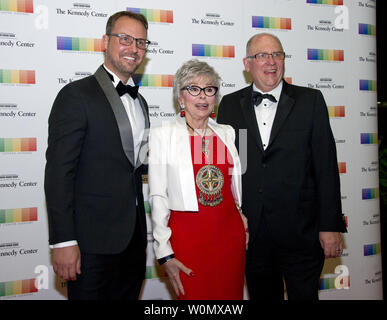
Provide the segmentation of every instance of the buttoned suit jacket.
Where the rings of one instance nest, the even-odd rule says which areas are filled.
[[[320,90],[291,85],[283,81],[283,87],[280,97],[267,148],[263,148],[252,100],[252,85],[223,97],[220,104],[217,122],[231,125],[236,130],[236,142],[242,165],[242,184],[243,212],[248,218],[250,237],[250,242],[256,238],[259,223],[264,215],[266,224],[274,242],[283,248],[294,249],[321,249],[319,242],[319,231],[345,232],[346,228],[342,215],[340,185],[335,142],[331,129],[326,105]]]
[[[113,254],[122,252],[128,245],[132,237],[136,221],[136,200],[137,203],[144,247],[146,246],[146,225],[142,186],[142,176],[146,168],[141,162],[140,158],[134,163],[133,139],[130,123],[122,102],[105,69],[101,65],[94,75],[68,84],[59,92],[54,102],[49,119],[49,129],[48,146],[46,154],[47,161],[45,171],[45,188],[49,229],[49,243],[53,244],[72,240],[76,240],[82,252],[98,254]],[[139,93],[138,98],[145,118],[145,128],[149,128],[148,106],[144,98]],[[148,135],[144,134],[144,146]]]

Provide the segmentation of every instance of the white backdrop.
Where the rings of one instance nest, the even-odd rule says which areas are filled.
[[[245,53],[245,43],[254,33],[271,32],[281,39],[287,55],[285,78],[294,84],[321,89],[326,100],[337,147],[340,172],[343,210],[348,224],[343,258],[326,261],[321,279],[320,299],[382,299],[382,286],[377,138],[377,129],[375,0],[242,0],[237,2],[221,0],[187,2],[175,0],[158,0],[106,1],[88,0],[81,3],[67,0],[0,0],[0,299],[65,299],[65,284],[54,275],[50,261],[45,201],[43,188],[48,115],[57,92],[67,83],[94,73],[103,60],[100,43],[108,17],[116,11],[125,10],[142,11],[149,20],[149,38],[151,42],[145,63],[135,79],[141,79],[140,91],[149,103],[152,126],[174,118],[171,80],[179,65],[194,57],[206,61],[218,71],[222,78],[221,95],[227,94],[248,85],[250,79],[243,71],[242,59]],[[156,266],[152,249],[152,237],[148,210],[148,239],[147,278],[141,299],[171,299],[162,270]],[[196,48],[204,47],[206,55],[196,56]],[[144,179],[145,194],[148,186]]]

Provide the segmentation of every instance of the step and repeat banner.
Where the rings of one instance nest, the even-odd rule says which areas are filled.
[[[107,1],[87,0],[79,2],[67,0],[0,0],[0,299],[66,299],[66,283],[55,276],[50,260],[46,207],[43,187],[49,113],[57,93],[66,84],[92,74],[103,61],[102,37],[108,17],[116,11],[127,10],[143,13],[149,21],[148,37],[151,41],[145,62],[135,76],[142,94],[148,101],[152,126],[171,120],[176,116],[172,98],[172,84],[173,76],[182,63],[193,58],[205,61],[214,67],[222,77],[220,92],[222,96],[246,86],[251,80],[242,68],[246,42],[252,35],[262,32],[271,32],[281,39],[286,53],[286,80],[291,83],[321,90],[327,103],[332,128],[336,142],[341,183],[342,203],[349,233],[345,235],[345,249],[342,258],[327,260],[320,280],[320,299],[382,299],[382,284],[378,164],[376,57],[376,0],[242,0],[237,2],[221,0],[187,2],[175,0],[155,0]],[[149,204],[146,202],[148,225],[148,247],[147,270],[141,299],[169,299],[173,298],[162,268],[158,267],[153,254]],[[144,191],[147,200],[147,182],[144,176]]]

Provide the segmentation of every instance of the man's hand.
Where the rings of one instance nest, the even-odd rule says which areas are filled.
[[[72,246],[60,248],[56,248],[52,249],[52,257],[53,267],[56,274],[62,278],[67,281],[72,280],[76,280],[76,274],[81,274],[81,258],[80,251],[78,245],[74,245],[76,246]]]
[[[324,251],[325,257],[326,258],[333,258],[340,257],[342,254],[343,250],[343,246],[342,237],[340,232],[319,232],[319,237],[321,245]]]

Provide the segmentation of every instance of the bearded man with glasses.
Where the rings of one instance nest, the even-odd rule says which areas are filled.
[[[67,282],[68,294],[69,299],[108,300],[124,299],[137,300],[145,276],[147,235],[141,175],[146,172],[140,156],[142,146],[146,146],[147,138],[145,131],[149,126],[149,113],[146,101],[138,92],[138,86],[134,85],[132,76],[143,61],[149,41],[147,37],[148,22],[143,15],[125,11],[114,13],[109,19],[103,39],[105,49],[104,64],[100,66],[94,75],[66,85],[58,94],[53,105],[49,120],[48,148],[46,153],[45,188],[49,226],[49,242],[52,249],[52,261],[55,272]]]
[[[235,129],[237,146],[242,164],[247,169],[242,176],[242,209],[249,222],[250,239],[246,259],[246,278],[250,299],[255,300],[284,300],[284,279],[289,300],[318,300],[319,279],[324,263],[324,258],[333,258],[341,256],[343,248],[341,233],[346,231],[341,208],[340,181],[338,170],[335,141],[330,126],[326,103],[320,91],[289,84],[283,80],[285,65],[285,54],[280,40],[271,34],[263,33],[253,36],[248,42],[246,48],[246,56],[243,60],[245,69],[252,77],[253,83],[249,86],[231,94],[224,96],[219,106],[217,122],[231,125]]]

